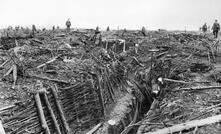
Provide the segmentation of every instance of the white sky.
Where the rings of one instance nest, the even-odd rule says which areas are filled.
[[[0,28],[4,28],[10,26],[8,25],[15,26],[15,25],[28,26],[34,24],[38,27],[45,27],[50,28],[54,25],[58,25],[61,27],[65,27],[65,22],[69,17],[72,23],[72,27],[85,28],[94,28],[98,26],[105,30],[108,25],[112,29],[117,29],[117,27],[131,29],[140,29],[143,25],[149,29],[157,29],[162,28],[170,30],[184,30],[186,25],[187,30],[197,30],[206,21],[210,26],[214,22],[214,18],[221,22],[221,0],[0,0]]]

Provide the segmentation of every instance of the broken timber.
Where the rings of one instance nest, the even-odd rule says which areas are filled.
[[[221,89],[221,86],[207,86],[205,87],[194,87],[186,88],[182,88],[178,89],[178,91],[183,90],[200,90],[213,89]]]
[[[199,120],[195,120],[188,122],[172,126],[172,127],[165,128],[158,130],[154,132],[149,132],[144,134],[166,134],[170,133],[179,132],[185,130],[187,130],[191,128],[198,127],[214,123],[220,122],[221,120],[221,115],[217,115],[215,116],[210,117],[203,119]]]
[[[1,121],[0,119],[0,134],[6,134]]]
[[[42,127],[46,134],[50,134],[50,131],[47,124],[44,114],[41,102],[40,98],[39,93],[36,93],[34,96],[35,100],[39,115],[40,120]]]
[[[58,134],[62,134],[60,129],[59,126],[59,125],[56,119],[55,115],[49,102],[49,100],[46,94],[47,93],[42,94],[44,95],[45,102],[49,111],[50,115],[52,118],[53,122],[55,126],[55,128]]]
[[[88,132],[85,134],[93,134],[101,127],[103,123],[100,123],[98,124],[92,129]]]
[[[65,118],[65,116],[60,105],[58,101],[58,96],[56,91],[58,91],[57,87],[55,84],[53,89],[53,86],[51,89],[53,95],[55,99],[55,103],[58,110],[58,112],[62,121],[62,122],[64,125],[65,132],[68,134],[70,134],[70,129],[68,124]]]

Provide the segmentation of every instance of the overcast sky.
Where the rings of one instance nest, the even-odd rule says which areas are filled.
[[[205,22],[211,25],[214,21],[214,19],[218,19],[221,23],[221,0],[0,0],[0,28],[8,27],[9,25],[14,26],[16,25],[29,26],[34,23],[37,27],[46,27],[48,28],[58,24],[61,28],[65,26],[65,22],[69,17],[72,23],[72,27],[85,28],[94,28],[99,25],[103,30],[108,26],[113,29],[117,29],[117,27],[131,29],[140,29],[143,25],[149,29],[157,29],[161,28],[171,30],[184,30],[186,25],[187,30],[198,30],[201,25]]]

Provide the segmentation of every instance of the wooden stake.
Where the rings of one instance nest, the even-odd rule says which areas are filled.
[[[3,126],[1,120],[0,121],[0,134],[6,134]]]
[[[44,77],[36,75],[28,75],[25,77],[30,77],[36,79],[45,80],[59,83],[69,84],[69,82],[64,80],[53,79],[46,77]]]
[[[38,112],[41,124],[43,129],[46,134],[50,134],[50,131],[47,124],[46,119],[44,115],[44,114],[41,102],[40,98],[39,93],[36,93],[35,96],[34,96],[37,107]]]
[[[211,64],[210,54],[208,50],[208,57],[209,67]]]
[[[55,103],[58,110],[58,112],[64,126],[65,132],[66,134],[70,134],[70,129],[68,124],[65,118],[65,116],[62,110],[61,106],[58,101],[58,96],[56,90],[58,90],[57,87],[57,85],[54,85],[54,89],[53,86],[51,89],[53,96],[55,99]]]
[[[108,41],[106,41],[105,49],[107,50],[108,48]]]
[[[204,87],[197,87],[183,88],[177,90],[177,91],[184,90],[200,90],[213,89],[221,89],[221,86],[208,86]]]
[[[55,126],[55,128],[57,132],[57,134],[62,134],[60,130],[59,125],[57,121],[54,113],[50,104],[47,96],[45,92],[43,95],[44,95],[45,102],[49,111],[50,115],[52,118],[53,122]]]
[[[41,64],[42,65],[37,66],[37,68],[41,68],[42,67],[55,61],[56,61],[59,56],[58,56],[54,57],[54,58],[50,60],[45,63]]]
[[[105,107],[104,103],[104,99],[103,90],[100,84],[101,84],[101,79],[98,75],[97,77],[98,81],[99,88],[98,86],[99,90],[98,89],[99,93],[99,96],[98,94],[99,98],[99,101],[101,105],[102,109],[102,114],[103,112],[104,117],[106,117]]]
[[[188,82],[179,80],[175,80],[167,78],[163,78],[164,81],[166,81],[178,83],[186,84],[199,83],[211,83],[207,81],[192,81]]]
[[[10,59],[7,59],[5,62],[0,65],[0,67],[1,69],[4,65],[10,61]]]
[[[102,123],[97,124],[93,129],[92,129],[88,132],[85,134],[94,134],[102,125]]]
[[[217,115],[215,116],[209,117],[205,119],[197,120],[195,120],[188,122],[176,125],[175,125],[171,127],[160,129],[154,132],[149,132],[143,134],[166,134],[170,133],[179,132],[185,130],[192,129],[190,128],[198,127],[214,123],[219,122],[221,121],[221,115]]]
[[[13,67],[13,80],[14,78],[13,86],[15,86],[17,81],[17,76],[18,72],[17,74],[18,70],[17,65],[14,64],[12,67]]]
[[[8,105],[10,106],[6,106],[2,108],[0,108],[0,113],[3,111],[10,109],[16,106],[14,105]]]

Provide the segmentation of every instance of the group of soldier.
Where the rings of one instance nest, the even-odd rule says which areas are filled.
[[[219,25],[218,20],[215,20],[211,29],[213,33],[214,37],[214,38],[218,38],[218,34],[220,30],[220,23]],[[204,34],[205,33],[209,32],[210,28],[211,27],[206,24],[208,23],[203,23],[205,24],[201,27],[200,28],[200,32],[201,30]],[[70,19],[68,19],[65,24],[67,29],[66,28],[67,32],[69,32],[71,27],[71,23]],[[36,25],[32,25],[32,35],[34,35],[37,30],[35,26]],[[16,27],[15,30],[16,30],[20,29],[20,27]],[[55,30],[55,26],[54,25],[52,29]],[[107,31],[109,31],[109,26],[108,29]],[[58,25],[57,28],[58,29],[59,29]],[[44,27],[43,32],[45,29]],[[95,29],[98,31],[100,30]],[[22,30],[23,28],[21,27]]]
[[[220,23],[219,25],[218,20],[214,20],[216,21],[214,22],[212,28],[211,29],[213,33],[214,37],[214,38],[218,38],[218,34],[220,30]],[[205,24],[199,29],[202,30],[203,33],[207,33],[210,29],[210,26],[207,26],[207,23],[203,23]]]

